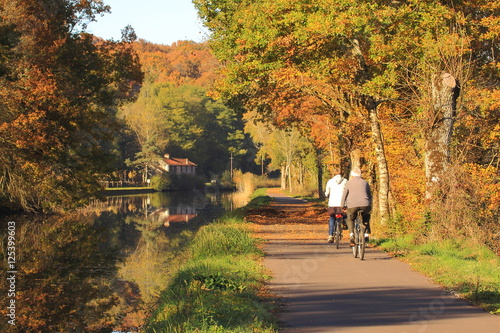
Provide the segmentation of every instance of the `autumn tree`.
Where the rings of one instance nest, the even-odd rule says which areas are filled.
[[[99,40],[85,32],[85,24],[110,9],[100,1],[49,1],[16,0],[0,2],[0,82],[0,107],[2,111],[0,117],[0,195],[3,203],[9,202],[14,206],[21,206],[26,209],[42,208],[46,209],[74,204],[99,189],[96,176],[109,170],[109,144],[117,127],[115,116],[116,108],[122,101],[132,97],[134,84],[142,79],[138,61],[129,44],[134,36],[132,29],[125,29],[123,39],[119,42]]]
[[[432,107],[449,100],[448,106],[454,104],[458,93],[451,83],[447,98],[443,96],[448,81],[437,80],[443,71],[459,80],[465,75],[467,65],[459,69],[454,65],[465,64],[467,53],[467,35],[452,27],[464,26],[464,31],[484,31],[485,26],[493,27],[491,19],[496,7],[486,2],[453,6],[446,3],[432,3],[419,1],[397,2],[375,1],[348,1],[320,0],[308,2],[294,1],[251,2],[209,1],[197,0],[197,5],[200,13],[213,33],[213,46],[216,53],[226,64],[227,79],[221,89],[229,95],[247,98],[255,109],[271,111],[269,100],[286,95],[281,108],[272,110],[281,115],[293,104],[292,91],[297,96],[304,94],[315,97],[324,105],[322,112],[331,114],[333,119],[342,122],[355,115],[369,124],[378,167],[379,201],[382,218],[387,210],[388,184],[388,168],[385,156],[383,135],[378,118],[377,108],[384,103],[401,103],[412,98],[414,91],[419,96],[431,96],[434,90],[434,101],[427,105]],[[296,109],[292,112],[296,118],[304,119],[301,113],[318,112],[318,107],[305,110]],[[429,134],[427,142],[436,142],[434,135]],[[425,108],[422,97],[417,108]],[[467,14],[472,20],[468,24],[464,19]],[[417,77],[424,85],[416,86]],[[437,129],[428,133],[442,133]],[[254,17],[250,21],[243,17]],[[439,142],[450,142],[445,138]]]
[[[324,133],[332,122],[342,132],[347,117],[353,115],[370,125],[378,168],[379,198],[380,212],[384,220],[388,218],[388,172],[382,136],[376,110],[381,101],[394,97],[394,93],[386,87],[387,78],[381,79],[385,69],[383,63],[374,63],[368,57],[369,43],[368,16],[372,14],[367,3],[359,2],[354,6],[334,1],[292,2],[288,1],[254,2],[196,1],[201,14],[213,32],[213,47],[218,57],[226,63],[226,79],[221,89],[226,96],[245,100],[247,107],[273,116],[275,120],[300,121],[301,125],[308,124],[310,133],[318,125],[322,115],[328,114],[330,118],[322,126]],[[348,143],[342,139],[338,141],[338,154],[350,154],[344,146]],[[356,141],[365,134],[353,132]],[[254,17],[245,21],[243,17]]]
[[[244,103],[249,110],[256,110],[275,122],[309,124],[326,115],[323,131],[331,130],[333,123],[342,135],[339,152],[346,155],[358,148],[368,162],[369,175],[375,162],[377,172],[373,178],[382,222],[388,219],[390,193],[389,170],[400,164],[398,160],[388,161],[387,156],[396,156],[402,149],[397,146],[409,141],[419,161],[412,161],[415,166],[424,165],[426,172],[425,180],[411,183],[418,187],[427,180],[427,185],[410,190],[420,194],[419,205],[424,205],[424,191],[432,192],[433,180],[441,180],[456,157],[472,160],[475,152],[481,152],[475,159],[496,163],[497,122],[493,120],[499,105],[494,101],[498,94],[498,2],[485,1],[433,2],[416,0],[404,1],[346,1],[330,0],[300,1],[215,1],[195,0],[198,10],[212,34],[212,47],[224,66],[225,79],[218,84],[222,95]],[[488,130],[478,130],[480,118],[488,125]],[[372,149],[366,149],[367,134],[371,139]],[[459,139],[465,139],[468,144],[463,147]],[[385,136],[392,138],[388,146]],[[407,128],[395,128],[403,123]],[[480,140],[477,131],[485,135]],[[382,114],[386,123],[379,121]],[[393,129],[395,133],[383,133]]]

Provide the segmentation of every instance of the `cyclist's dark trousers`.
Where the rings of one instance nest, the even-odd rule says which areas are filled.
[[[347,208],[347,225],[350,233],[353,233],[354,225],[354,220],[356,219],[358,210],[360,210],[364,213],[362,213],[364,225],[366,226],[366,233],[371,233],[370,224],[370,217],[371,207],[369,206],[367,207],[357,207]]]
[[[345,219],[345,216],[341,208],[342,207],[328,207],[328,214],[330,215],[329,222],[329,236],[332,236],[335,230],[334,229],[335,214],[342,214],[344,217]]]

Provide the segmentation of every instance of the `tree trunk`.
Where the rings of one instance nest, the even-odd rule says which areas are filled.
[[[291,166],[291,160],[289,163],[288,161],[286,166],[287,172],[287,174],[289,186],[289,190],[291,194],[293,191],[292,181]]]
[[[351,170],[357,168],[361,170],[361,151],[358,149],[354,149],[356,150],[351,151],[350,155],[350,161],[351,165],[350,168]]]
[[[322,182],[323,184],[323,161],[322,156],[323,156],[321,151],[318,147],[316,150],[316,158],[317,170],[318,170],[317,174],[318,188],[317,186],[318,192],[318,196],[320,199],[324,199],[324,194],[323,187]]]
[[[387,162],[386,158],[382,132],[380,126],[376,106],[369,109],[370,115],[370,120],[372,133],[372,137],[374,144],[375,151],[377,159],[379,189],[378,194],[378,199],[380,219],[380,222],[383,226],[387,223],[390,217],[389,198],[389,175]]]
[[[432,196],[434,185],[437,184],[442,174],[447,170],[450,159],[450,142],[453,129],[456,105],[456,102],[459,95],[459,88],[456,80],[450,73],[443,73],[432,83],[432,92],[433,104],[430,116],[431,126],[426,136],[425,153],[425,166],[427,187],[426,190],[426,198],[430,199]]]
[[[382,134],[377,112],[377,107],[380,102],[376,102],[373,97],[367,96],[362,99],[362,103],[369,113],[372,135],[377,161],[379,186],[378,197],[380,220],[380,224],[386,224],[390,218],[389,201],[389,175]],[[354,55],[358,57],[361,73],[365,74],[359,79],[364,82],[369,79],[369,74],[368,67],[360,46],[359,40],[353,38],[352,43],[352,50]]]
[[[148,175],[149,171],[148,168],[148,164],[146,163],[144,167],[143,179],[143,183],[147,183]]]
[[[281,170],[281,190],[286,190],[286,183],[287,175],[287,171],[285,163],[282,163]]]

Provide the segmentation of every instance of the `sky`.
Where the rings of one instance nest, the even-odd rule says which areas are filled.
[[[134,28],[138,38],[146,40],[152,43],[159,44],[169,45],[180,40],[191,40],[197,42],[201,42],[207,39],[207,30],[198,18],[196,10],[191,0],[103,0],[103,2],[111,7],[111,13],[105,14],[103,17],[97,16],[97,22],[92,22],[88,25],[87,32],[91,33],[101,38],[119,40],[121,39],[121,31],[125,26],[130,25]]]

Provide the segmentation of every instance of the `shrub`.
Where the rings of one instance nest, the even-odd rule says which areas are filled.
[[[191,190],[195,188],[203,188],[204,184],[203,178],[197,175],[185,174],[178,175],[176,174],[163,173],[153,177],[151,182],[154,189],[158,191],[177,190]]]
[[[162,174],[160,175],[156,175],[152,177],[151,182],[153,188],[157,191],[163,191],[168,190],[171,186],[171,182],[170,177],[166,174]]]
[[[433,194],[433,200],[428,209],[430,224],[428,237],[432,240],[455,239],[465,239],[476,244],[486,244],[493,250],[497,252],[500,246],[499,242],[500,230],[498,223],[500,211],[498,210],[500,186],[498,182],[498,177],[495,173],[493,168],[481,168],[474,166],[452,165],[447,173],[442,176]]]

